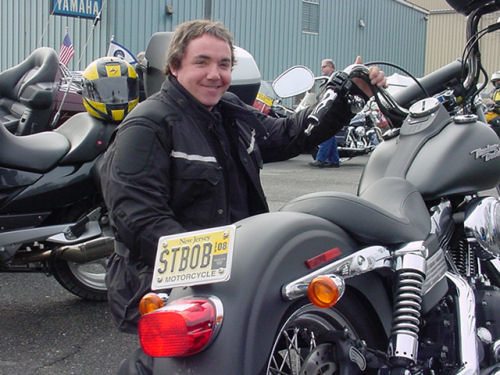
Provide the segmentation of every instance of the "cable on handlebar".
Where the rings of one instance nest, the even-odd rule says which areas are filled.
[[[397,69],[401,71],[411,78],[417,85],[422,91],[426,97],[430,96],[426,89],[423,87],[416,77],[413,76],[413,75],[403,68],[395,64],[383,61],[374,61],[376,62],[371,62],[364,64],[368,66],[375,65],[384,65],[392,67]]]

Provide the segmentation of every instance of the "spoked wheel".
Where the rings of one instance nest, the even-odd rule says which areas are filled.
[[[361,307],[352,300],[344,302],[344,306],[328,309],[320,309],[311,304],[303,305],[292,312],[279,331],[272,349],[265,373],[267,375],[320,375],[343,374],[336,354],[335,343],[329,342],[320,342],[321,337],[333,332],[347,332],[352,339],[364,339],[369,345],[383,347],[383,334],[377,335],[377,324],[369,325],[365,310],[357,310],[356,306]],[[354,309],[354,315],[349,313]]]

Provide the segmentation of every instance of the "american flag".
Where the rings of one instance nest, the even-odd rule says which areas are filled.
[[[74,54],[74,49],[70,38],[68,33],[66,33],[62,44],[60,48],[60,50],[59,59],[62,64],[67,65],[69,61],[70,61]]]

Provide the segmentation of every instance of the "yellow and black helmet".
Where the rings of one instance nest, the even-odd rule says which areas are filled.
[[[122,121],[127,114],[136,106],[139,100],[139,94],[137,74],[134,68],[128,63],[121,59],[113,57],[103,57],[94,61],[88,65],[83,74],[82,91],[83,103],[88,113],[97,118],[115,122]]]

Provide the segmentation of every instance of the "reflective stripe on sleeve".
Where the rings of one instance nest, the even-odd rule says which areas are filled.
[[[175,151],[172,150],[170,155],[175,158],[185,159],[194,161],[211,162],[215,163],[217,162],[215,157],[211,156],[204,156],[192,154],[187,154],[183,152]]]

